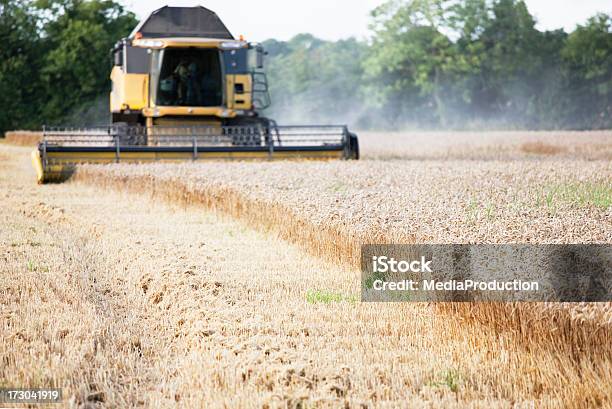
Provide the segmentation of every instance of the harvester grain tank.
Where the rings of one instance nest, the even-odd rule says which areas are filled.
[[[359,159],[358,137],[349,131],[346,125],[328,126],[319,125],[281,126],[260,113],[271,104],[266,74],[263,70],[265,52],[261,44],[248,42],[234,37],[215,13],[203,7],[165,7],[155,11],[138,25],[129,36],[117,42],[112,52],[113,67],[111,72],[112,88],[110,95],[110,125],[90,128],[44,127],[42,141],[32,155],[39,183],[63,179],[80,163],[143,162],[157,160],[258,159]]]

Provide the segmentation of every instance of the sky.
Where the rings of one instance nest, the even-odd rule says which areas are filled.
[[[307,32],[325,40],[335,40],[352,36],[362,39],[368,37],[369,11],[385,1],[381,0],[206,0],[197,1],[190,0],[122,0],[123,4],[140,18],[146,17],[150,12],[165,5],[180,6],[190,6],[201,5],[216,12],[234,36],[244,35],[248,41],[261,41],[271,38],[287,40],[299,33]],[[527,6],[538,22],[537,28],[541,30],[550,30],[562,28],[569,32],[598,12],[612,13],[612,0],[526,0]]]

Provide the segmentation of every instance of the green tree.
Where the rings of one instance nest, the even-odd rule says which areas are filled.
[[[111,0],[16,0],[0,0],[0,37],[2,44],[0,53],[0,131],[26,127],[38,127],[44,123],[60,123],[69,113],[87,106],[98,97],[109,91],[109,52],[114,42],[125,36],[137,24],[133,14],[125,11],[119,3]]]
[[[58,122],[75,110],[81,110],[102,94],[107,93],[110,89],[109,73],[110,69],[110,50],[115,42],[126,36],[137,23],[133,13],[125,11],[119,3],[109,0],[42,0],[37,2],[39,13],[46,18],[42,32],[43,40],[48,51],[43,59],[44,63],[40,79],[47,96],[46,102],[42,108],[42,118],[46,123]]]
[[[264,46],[269,53],[266,69],[268,73],[272,100],[272,105],[267,114],[284,122],[289,121],[303,123],[309,123],[316,121],[327,123],[359,119],[360,113],[357,109],[362,106],[359,95],[362,73],[361,61],[365,51],[365,45],[353,39],[342,40],[335,42],[323,41],[309,34],[299,34],[287,42],[269,41],[264,42]]]
[[[488,106],[490,114],[502,114],[512,121],[520,121],[525,113],[525,108],[531,103],[530,99],[533,95],[534,80],[540,73],[541,65],[537,58],[537,49],[541,39],[540,34],[535,28],[535,21],[522,0],[500,0],[492,5],[494,17],[487,26],[480,40],[484,44],[486,57],[483,62],[482,71],[482,98],[477,98],[486,106],[481,106],[486,113]]]
[[[364,64],[367,75],[369,76],[372,90],[379,90],[371,93],[386,112],[392,113],[391,121],[414,120],[422,122],[423,118],[428,118],[431,122],[446,126],[450,124],[452,115],[449,111],[450,107],[459,104],[463,94],[455,89],[458,80],[471,70],[472,64],[469,58],[462,54],[448,36],[456,35],[462,9],[457,7],[455,2],[447,0],[420,0],[398,1],[392,0],[375,9],[372,14],[374,21],[371,27],[374,33],[369,55]],[[401,96],[408,93],[413,96],[408,98]]]
[[[586,129],[595,128],[607,128],[612,127],[612,15],[598,14],[592,18],[584,25],[578,27],[568,38],[562,51],[562,57],[565,64],[565,72],[569,86],[567,90],[568,96],[572,103],[567,105],[566,118],[566,126]]]
[[[37,73],[40,63],[39,56],[42,51],[37,34],[37,18],[32,12],[31,1],[0,0],[0,38],[2,42],[0,50],[0,134],[10,129],[33,127],[36,123],[38,112],[38,103],[41,99],[40,90],[37,85]]]

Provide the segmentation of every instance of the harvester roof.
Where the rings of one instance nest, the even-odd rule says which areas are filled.
[[[230,40],[234,38],[219,17],[212,11],[201,6],[191,7],[175,7],[166,6],[154,11],[145,19],[139,23],[130,35],[130,38],[134,39],[137,33],[143,38],[193,37],[215,39],[223,39]]]

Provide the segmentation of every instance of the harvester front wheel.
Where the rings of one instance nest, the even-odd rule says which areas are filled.
[[[349,155],[348,159],[351,160],[358,160],[360,157],[359,144],[357,135],[353,133],[349,133]]]

